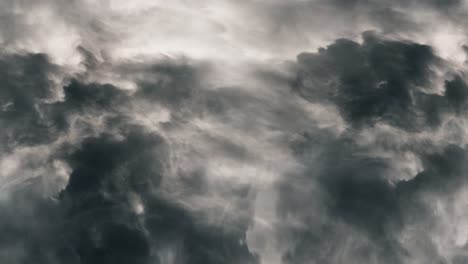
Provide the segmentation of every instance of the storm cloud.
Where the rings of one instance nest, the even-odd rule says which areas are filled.
[[[164,3],[160,1],[24,1],[8,0],[0,5],[0,263],[88,264],[115,263],[165,264],[204,263],[260,264],[345,263],[465,263],[468,258],[467,191],[468,94],[465,1],[382,1],[378,0],[334,1],[210,1]]]

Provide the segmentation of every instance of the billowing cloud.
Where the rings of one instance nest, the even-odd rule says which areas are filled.
[[[464,263],[468,257],[467,193],[466,166],[468,137],[466,59],[466,3],[462,1],[382,1],[378,0],[236,1],[130,1],[6,1],[0,4],[0,202],[0,263],[96,264],[101,263],[243,263],[283,264],[322,263]]]
[[[338,135],[331,134],[325,130],[318,128],[300,133],[291,146],[291,151],[303,165],[303,169],[295,172],[281,180],[278,186],[279,194],[278,224],[280,241],[285,250],[282,260],[286,263],[305,263],[309,261],[320,263],[419,263],[435,261],[447,263],[460,257],[452,252],[462,251],[463,246],[440,236],[440,230],[447,230],[449,224],[442,219],[451,213],[438,211],[437,207],[451,207],[446,202],[460,199],[466,185],[465,166],[466,154],[464,136],[465,96],[466,84],[460,73],[445,74],[446,82],[437,82],[441,67],[446,70],[451,68],[449,63],[436,56],[430,47],[412,42],[386,39],[371,32],[365,32],[361,43],[341,38],[332,44],[313,53],[303,53],[298,56],[297,76],[292,82],[292,90],[310,102],[334,105],[341,114],[349,129]]]

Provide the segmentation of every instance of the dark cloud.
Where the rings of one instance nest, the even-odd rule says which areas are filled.
[[[248,214],[225,220],[230,224],[210,222],[211,209],[225,215],[222,208],[211,208],[206,211],[194,211],[165,194],[160,184],[169,174],[169,147],[162,137],[134,124],[130,117],[132,104],[139,103],[161,104],[172,108],[191,98],[199,82],[195,69],[190,66],[160,63],[140,66],[126,72],[130,77],[140,73],[144,79],[138,79],[138,89],[134,94],[112,85],[80,80],[85,75],[70,79],[63,88],[63,99],[57,101],[58,91],[54,90],[48,75],[56,67],[49,63],[45,55],[23,54],[1,57],[5,67],[0,76],[4,86],[1,96],[6,105],[2,115],[2,121],[7,129],[9,137],[4,140],[5,144],[27,144],[32,146],[53,141],[60,135],[79,133],[77,141],[65,141],[45,162],[60,160],[69,166],[70,172],[68,183],[56,198],[48,198],[40,193],[41,183],[33,180],[24,188],[18,188],[7,201],[1,201],[5,213],[0,219],[2,225],[1,260],[10,263],[120,263],[165,263],[170,260],[179,263],[258,263],[258,257],[249,251],[246,241],[246,232],[251,220]],[[250,205],[249,187],[232,183],[223,193],[239,200],[236,205],[242,212],[248,212]],[[216,138],[213,142],[220,153],[230,152],[233,157],[244,159],[247,151],[226,139]],[[205,176],[183,175],[181,184],[187,184],[186,188],[194,188],[195,194],[203,195],[202,191],[207,189]],[[88,53],[87,71],[100,70],[101,65]],[[83,124],[78,128],[71,125],[75,117],[81,117]],[[94,118],[103,118],[103,123],[96,127]],[[44,125],[43,133],[37,129]],[[37,179],[48,176],[40,174]]]
[[[54,137],[54,133],[46,119],[42,115],[41,106],[46,104],[46,100],[53,100],[56,92],[53,83],[50,79],[58,70],[56,66],[49,62],[48,57],[44,54],[4,54],[0,55],[0,66],[2,70],[0,72],[0,102],[1,106],[0,113],[0,121],[3,133],[0,137],[1,145],[4,146],[19,144],[36,144],[46,142]]]
[[[464,81],[459,77],[446,82],[446,96],[437,95],[431,80],[434,76],[434,71],[442,62],[433,52],[429,46],[403,41],[386,40],[370,32],[365,32],[362,44],[346,39],[340,39],[333,44],[321,49],[316,53],[303,53],[298,56],[298,76],[293,85],[295,91],[308,100],[316,102],[326,100],[336,104],[343,117],[353,126],[371,125],[381,121],[407,130],[417,130],[427,126],[433,127],[439,125],[441,115],[449,110],[448,106],[453,105],[458,109],[463,100]],[[460,94],[454,97],[454,93]]]
[[[64,99],[63,101],[48,105],[45,109],[52,124],[60,130],[67,130],[70,124],[70,117],[74,115],[83,115],[88,113],[94,116],[98,117],[103,114],[107,114],[112,113],[116,114],[128,104],[131,99],[128,93],[110,84],[87,83],[83,83],[75,79],[72,79],[69,84],[64,87]]]
[[[451,145],[434,153],[419,153],[424,165],[424,170],[416,175],[412,179],[394,184],[389,180],[391,175],[398,172],[393,170],[391,164],[392,160],[373,156],[368,149],[357,146],[352,138],[342,137],[337,138],[320,132],[305,135],[293,145],[293,151],[306,168],[303,174],[290,176],[279,185],[280,199],[278,212],[282,221],[279,228],[282,239],[288,241],[290,247],[283,256],[284,263],[302,263],[307,260],[325,263],[336,263],[338,252],[349,259],[349,263],[369,262],[373,259],[381,263],[403,263],[413,257],[412,252],[400,242],[399,237],[406,226],[416,224],[420,226],[430,225],[434,215],[425,199],[426,195],[436,195],[442,197],[454,193],[467,183],[464,173],[466,160],[466,151],[460,147]],[[443,259],[432,252],[426,252],[433,258]],[[425,240],[423,233],[412,234]],[[289,219],[294,219],[298,224],[292,224]]]
[[[455,109],[458,112],[463,111],[465,107],[466,101],[468,94],[468,88],[464,80],[459,76],[455,76],[452,80],[449,80],[445,82],[445,96],[450,103]]]
[[[27,263],[32,261],[38,263],[60,263],[54,254],[58,253],[51,250],[51,246],[55,245],[59,245],[60,236],[59,229],[62,219],[56,208],[56,203],[43,195],[40,181],[30,181],[25,186],[17,187],[15,193],[9,199],[0,201],[0,207],[3,213],[0,219],[0,231],[2,235],[0,242],[0,261],[7,263]],[[55,249],[60,251],[60,246]]]
[[[406,263],[417,257],[420,261],[433,261],[444,263],[446,256],[437,251],[437,246],[434,241],[430,242],[428,233],[420,230],[434,230],[437,220],[437,216],[429,197],[436,199],[448,199],[467,185],[465,172],[467,156],[464,146],[427,141],[410,143],[407,149],[421,161],[421,171],[415,173],[408,179],[400,180],[402,171],[395,168],[395,155],[401,155],[403,151],[397,147],[379,142],[363,143],[359,138],[362,130],[371,131],[383,123],[406,136],[438,128],[448,115],[457,117],[466,113],[466,83],[461,74],[457,74],[443,83],[444,94],[437,93],[440,88],[433,79],[436,69],[444,66],[444,61],[436,56],[430,47],[407,41],[385,39],[370,32],[364,32],[362,44],[346,39],[340,39],[315,53],[303,53],[298,56],[297,77],[292,83],[293,90],[308,101],[318,104],[333,104],[351,128],[337,136],[317,127],[309,130],[292,143],[291,150],[304,169],[290,174],[278,183],[279,199],[277,212],[280,220],[278,224],[279,238],[286,249],[283,258],[283,263],[302,263],[306,262],[329,263]],[[415,245],[401,239],[402,236],[420,241]],[[421,249],[423,256],[416,257],[414,247]],[[408,226],[417,226],[423,229],[409,230]],[[463,257],[456,257],[455,262]]]
[[[80,110],[85,110],[91,108],[97,108],[102,111],[109,111],[113,107],[117,109],[121,106],[125,98],[125,92],[113,86],[108,84],[103,84],[105,85],[90,83],[92,84],[83,84],[76,80],[72,80],[70,84],[64,87],[65,98],[66,108],[74,108]]]
[[[1,254],[2,260],[11,263],[25,263],[33,260],[38,263],[164,263],[167,254],[177,262],[186,263],[257,263],[257,258],[247,248],[245,233],[249,224],[248,218],[235,225],[226,226],[222,223],[217,224],[204,221],[202,215],[195,214],[177,202],[166,199],[160,189],[161,181],[167,171],[167,146],[163,139],[157,135],[147,133],[137,127],[125,126],[119,135],[103,134],[97,137],[86,138],[78,147],[66,148],[61,156],[65,159],[71,168],[70,178],[67,186],[60,194],[56,201],[40,197],[37,191],[20,188],[12,199],[4,204],[5,212],[1,219],[3,234],[1,241],[4,249],[8,251]],[[233,186],[234,195],[243,197],[248,189]],[[31,183],[35,189],[39,184]]]
[[[144,196],[157,188],[164,172],[162,163],[165,158],[163,140],[156,136],[146,136],[136,129],[128,132],[127,136],[122,140],[116,139],[111,135],[103,135],[99,137],[85,139],[80,148],[71,154],[67,159],[72,169],[69,182],[65,190],[61,194],[60,200],[65,211],[67,221],[64,228],[68,234],[69,243],[76,252],[83,263],[147,263],[150,259],[150,243],[142,225],[140,225],[136,210],[131,207],[131,195]]]
[[[466,245],[440,247],[441,242],[434,238],[442,225],[434,207],[454,201],[457,193],[466,187],[466,152],[464,127],[468,90],[463,67],[438,55],[439,47],[430,47],[429,25],[436,25],[442,18],[449,25],[464,21],[462,0],[402,1],[365,0],[299,1],[224,1],[214,5],[177,3],[168,7],[128,8],[131,6],[55,1],[12,1],[0,4],[0,42],[9,52],[0,53],[0,166],[0,189],[0,263],[67,263],[74,264],[137,263],[252,264],[261,262],[266,251],[253,252],[250,241],[272,246],[283,263],[464,263]],[[154,25],[161,25],[150,39],[178,43],[185,33],[188,45],[198,43],[213,47],[227,47],[214,52],[202,47],[200,57],[223,53],[237,63],[170,56],[157,59],[145,57],[129,58],[140,47],[171,46],[165,43],[147,43],[147,31]],[[262,58],[278,58],[338,37],[336,41],[314,52],[302,52],[295,60],[279,64]],[[201,18],[200,13],[207,17],[180,32],[181,22],[172,23],[172,14]],[[264,190],[277,193],[279,199],[256,200],[256,194]],[[66,182],[48,186],[56,174],[68,176]],[[51,54],[18,52],[32,47],[36,50],[49,50]],[[355,40],[356,34],[369,28],[376,29],[362,34],[362,41]],[[46,35],[50,22],[56,22],[57,29]],[[162,17],[162,21],[147,20],[138,16]],[[205,29],[215,36],[197,38]],[[415,35],[424,39],[402,40]],[[81,63],[74,61],[74,55],[81,56]],[[248,234],[262,236],[250,240]],[[28,163],[29,156],[40,157]],[[146,32],[143,38],[135,32]],[[270,182],[277,183],[271,191]]]
[[[149,263],[161,258],[160,253],[167,246],[178,262],[186,263],[256,263],[255,258],[244,244],[238,243],[245,240],[246,225],[237,227],[213,226],[202,222],[198,223],[194,215],[173,201],[165,200],[158,191],[161,179],[165,173],[165,161],[167,157],[164,140],[155,135],[146,135],[139,131],[130,130],[123,141],[104,135],[98,138],[92,138],[84,141],[80,149],[71,155],[69,161],[73,169],[68,186],[61,195],[73,226],[66,229],[71,230],[72,240],[81,259],[86,263]],[[129,204],[130,195],[138,195],[145,212],[140,217]]]
[[[109,84],[85,83],[72,78],[63,89],[64,99],[60,101],[59,97],[61,92],[53,79],[62,74],[60,67],[51,63],[46,54],[23,53],[25,54],[2,54],[0,58],[1,69],[0,74],[0,102],[1,106],[0,113],[0,120],[3,130],[1,138],[1,145],[8,148],[18,145],[34,145],[48,143],[56,139],[67,126],[70,116],[76,114],[81,114],[94,111],[97,116],[101,113],[115,112],[130,100],[129,94],[118,88]]]
[[[170,106],[176,105],[183,101],[189,99],[200,83],[197,76],[196,70],[197,69],[185,64],[178,65],[169,63],[165,64],[155,64],[150,66],[145,69],[145,74],[152,75],[153,78],[144,78],[138,82],[139,89],[136,95],[137,96],[158,101],[164,100],[162,102]]]

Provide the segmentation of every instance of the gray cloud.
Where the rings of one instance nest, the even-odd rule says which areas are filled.
[[[48,144],[54,149],[46,162],[61,161],[69,167],[69,178],[65,188],[53,197],[46,193],[42,194],[41,179],[48,175],[40,175],[20,184],[26,186],[9,190],[9,198],[1,202],[6,213],[2,218],[2,260],[11,263],[23,263],[33,261],[40,263],[163,263],[170,261],[189,263],[257,263],[257,257],[250,252],[245,241],[246,231],[250,221],[249,215],[244,213],[250,210],[249,185],[233,183],[220,192],[240,200],[235,207],[243,213],[235,219],[228,219],[229,224],[211,222],[210,212],[221,208],[214,208],[194,211],[166,192],[162,182],[170,185],[172,175],[169,159],[171,151],[164,138],[139,126],[131,119],[133,108],[138,102],[161,105],[178,111],[177,106],[181,100],[189,100],[197,89],[189,66],[174,66],[166,63],[141,65],[126,72],[131,76],[138,73],[145,79],[138,83],[138,90],[133,92],[123,90],[111,84],[88,83],[73,77],[63,86],[63,99],[58,99],[60,92],[53,89],[47,73],[55,68],[43,54],[2,57],[10,67],[2,72],[2,82],[4,86],[2,97],[6,104],[2,119],[6,133],[1,145],[10,149]],[[220,142],[214,144],[221,155],[231,152],[234,158],[245,159],[242,148],[226,139],[216,139]],[[204,180],[196,175],[181,175],[182,179],[177,183],[192,189],[197,185],[206,190]],[[177,86],[184,96],[171,89]],[[204,195],[201,189],[198,195]],[[77,118],[82,120],[77,124]]]
[[[356,145],[351,135],[339,138],[335,138],[323,133],[306,134],[293,145],[294,154],[306,165],[303,174],[291,175],[279,185],[280,199],[278,212],[281,220],[279,228],[281,237],[289,244],[283,258],[284,263],[302,263],[306,261],[312,261],[328,263],[356,263],[376,260],[382,263],[405,263],[415,260],[410,243],[401,240],[400,236],[417,237],[423,241],[428,239],[426,233],[420,229],[407,230],[405,226],[431,226],[436,217],[426,199],[428,194],[444,197],[456,192],[466,184],[464,173],[465,168],[466,150],[456,146],[449,146],[435,153],[419,153],[424,165],[424,170],[409,180],[393,184],[388,179],[388,174],[397,173],[391,166],[391,160],[375,157],[366,150]],[[420,258],[415,261],[428,261],[435,259],[443,260],[444,256],[432,250],[436,246],[427,241],[425,252],[427,259]]]
[[[1,138],[1,146],[7,146],[17,142],[27,144],[35,144],[49,140],[54,136],[47,122],[42,116],[40,106],[45,104],[47,99],[52,101],[55,93],[53,83],[49,80],[52,76],[58,70],[56,66],[50,63],[46,55],[42,54],[3,54],[0,61],[2,69],[0,80],[2,87],[0,94],[0,100],[2,108],[0,114],[0,121],[2,125],[3,131]]]
[[[303,53],[298,56],[297,77],[292,83],[292,90],[312,103],[335,105],[350,128],[342,134],[334,135],[323,129],[315,128],[298,135],[291,145],[291,151],[304,166],[302,170],[292,173],[278,183],[279,197],[278,220],[279,239],[285,249],[282,261],[288,263],[318,262],[323,263],[358,263],[375,261],[381,263],[414,263],[436,261],[449,264],[453,255],[440,251],[437,239],[431,238],[438,228],[441,215],[434,211],[434,202],[455,197],[466,185],[465,168],[466,152],[464,143],[459,144],[445,143],[433,135],[422,141],[414,140],[422,133],[438,129],[450,118],[464,118],[466,113],[464,109],[466,84],[458,74],[442,83],[444,92],[440,93],[435,78],[437,68],[446,67],[447,62],[437,57],[430,47],[406,41],[388,40],[372,33],[365,32],[362,44],[346,39],[340,39],[314,53]],[[395,164],[398,155],[403,155],[408,151],[416,156],[421,166],[408,178],[401,180],[399,174],[403,173]],[[360,136],[363,131],[367,135],[375,133],[383,127],[397,131],[389,139],[393,144],[384,144],[385,139],[368,142]],[[401,136],[413,138],[401,146],[397,143]],[[450,245],[454,249],[460,246]]]
[[[344,1],[214,1],[157,3],[110,1],[99,3],[84,1],[9,1],[0,3],[0,123],[2,130],[0,134],[0,262],[10,263],[233,263],[463,263],[467,257],[466,193],[467,95],[464,28],[464,1],[394,1],[366,0]]]
[[[437,125],[447,100],[428,91],[424,91],[419,87],[430,87],[431,75],[434,75],[433,69],[437,66],[439,60],[429,46],[382,39],[368,31],[364,36],[364,41],[362,45],[350,40],[342,39],[324,49],[320,49],[317,55],[304,53],[298,56],[300,72],[295,87],[300,94],[310,100],[316,99],[321,100],[326,99],[335,102],[344,117],[352,124],[371,123],[378,121],[386,121],[396,126],[411,129],[425,124],[432,125]],[[454,90],[452,82],[448,82],[449,94]],[[464,82],[459,78],[457,82]]]

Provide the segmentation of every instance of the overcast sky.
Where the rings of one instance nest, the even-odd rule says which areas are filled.
[[[175,0],[171,1],[117,0],[2,0],[0,6],[0,263],[77,264],[346,264],[377,263],[388,264],[468,264],[468,83],[466,55],[468,51],[468,2],[461,0]]]

